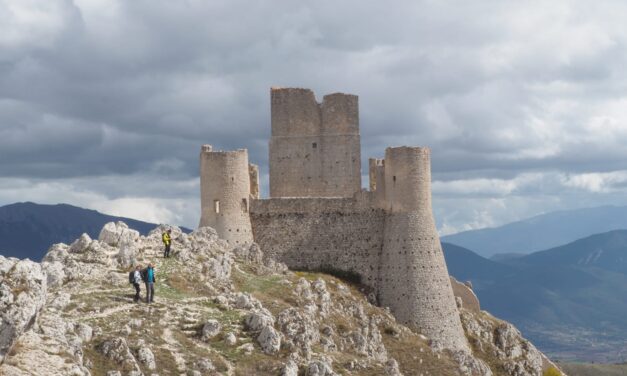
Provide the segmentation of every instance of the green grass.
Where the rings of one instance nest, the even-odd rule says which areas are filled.
[[[242,272],[234,270],[232,274],[232,279],[235,285],[236,290],[250,294],[261,301],[266,308],[275,315],[289,307],[297,304],[292,292],[293,290],[293,284],[289,285],[282,282],[287,277],[274,275],[257,275],[250,273]]]

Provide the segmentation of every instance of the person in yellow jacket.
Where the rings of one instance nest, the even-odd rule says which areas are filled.
[[[171,231],[169,228],[167,231],[162,233],[162,240],[165,246],[164,254],[164,258],[169,258],[171,242]]]

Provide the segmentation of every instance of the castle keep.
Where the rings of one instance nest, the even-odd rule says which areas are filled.
[[[259,199],[258,172],[256,166],[248,164],[247,150],[215,151],[208,145],[203,146],[200,157],[201,169],[201,225],[214,227],[220,236],[233,244],[256,241],[266,253],[296,269],[324,270],[335,269],[359,275],[362,283],[374,289],[380,306],[389,306],[397,320],[421,332],[450,349],[468,351],[432,212],[431,193],[430,150],[422,147],[390,147],[385,150],[385,159],[369,159],[369,190],[361,190],[361,166],[358,103],[357,96],[337,93],[325,96],[322,103],[317,103],[314,93],[308,89],[272,88],[271,93],[272,133],[270,144],[270,198]]]

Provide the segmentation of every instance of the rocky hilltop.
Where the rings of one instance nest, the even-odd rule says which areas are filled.
[[[428,338],[397,323],[388,310],[372,304],[367,289],[326,274],[295,272],[267,257],[256,244],[231,247],[207,226],[186,235],[173,226],[173,258],[161,258],[161,225],[144,237],[121,222],[104,225],[97,241],[84,234],[70,245],[56,244],[51,247],[41,263],[0,256],[0,376],[51,375],[277,375],[292,376],[369,375],[534,375],[541,375],[553,365],[510,324],[481,311],[471,289],[454,281],[460,317],[473,353],[453,352],[439,347]],[[127,278],[133,265],[154,262],[156,273],[156,298],[153,304],[133,303],[134,291]]]

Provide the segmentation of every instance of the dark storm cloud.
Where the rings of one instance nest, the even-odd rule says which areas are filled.
[[[269,136],[269,87],[274,86],[312,87],[320,100],[324,94],[339,91],[359,94],[364,164],[369,156],[383,156],[386,145],[426,145],[432,148],[436,213],[444,231],[493,224],[551,208],[569,207],[578,203],[614,200],[624,183],[620,171],[627,170],[627,109],[625,64],[627,37],[623,24],[627,9],[621,1],[591,5],[586,2],[402,2],[398,3],[328,2],[168,1],[0,0],[0,177],[0,204],[15,199],[14,190],[30,184],[29,194],[43,201],[69,201],[101,208],[109,205],[122,214],[182,221],[190,227],[197,221],[198,155],[201,143],[209,143],[220,149],[248,148],[252,161],[261,165],[262,181],[267,181],[267,140]],[[470,197],[477,198],[462,211],[455,208]],[[559,198],[559,190],[573,192],[572,199]]]

